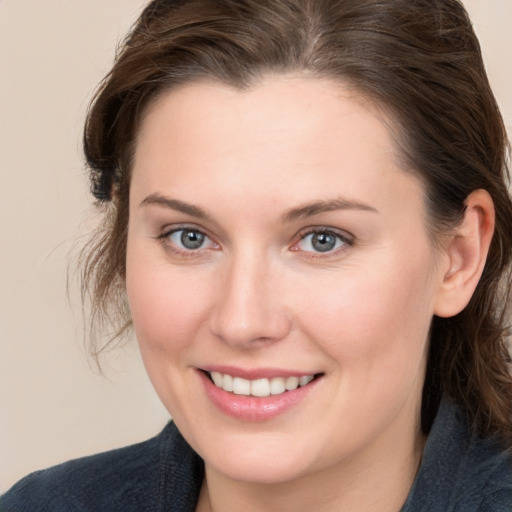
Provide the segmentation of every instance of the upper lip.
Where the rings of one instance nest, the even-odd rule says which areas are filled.
[[[316,375],[323,372],[313,371],[295,370],[276,368],[252,368],[252,369],[221,365],[213,365],[209,366],[203,366],[198,369],[208,372],[216,372],[250,380],[264,379],[265,378],[269,379],[277,377],[298,377],[312,375]]]

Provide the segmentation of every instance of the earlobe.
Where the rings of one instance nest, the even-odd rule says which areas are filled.
[[[444,273],[435,302],[434,314],[441,317],[451,317],[461,312],[469,302],[475,290],[484,268],[494,230],[495,212],[492,198],[486,190],[480,189],[471,193],[465,201],[466,207],[463,220],[455,230],[445,251],[448,259],[448,270]]]

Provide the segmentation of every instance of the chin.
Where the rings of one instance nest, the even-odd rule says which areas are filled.
[[[315,472],[320,469],[315,463],[317,458],[314,453],[308,453],[307,445],[312,446],[311,442],[305,443],[293,436],[276,435],[271,432],[261,432],[256,435],[234,435],[227,438],[225,443],[221,438],[212,439],[206,444],[201,443],[196,449],[205,462],[206,466],[230,479],[241,482],[257,484],[279,484],[295,480],[305,475]]]
[[[301,467],[289,460],[277,460],[276,457],[256,455],[253,457],[245,455],[238,458],[234,457],[225,458],[216,465],[212,463],[211,468],[228,478],[239,482],[255,484],[281,484],[295,480],[310,472],[305,468]],[[208,461],[204,463],[208,466]]]

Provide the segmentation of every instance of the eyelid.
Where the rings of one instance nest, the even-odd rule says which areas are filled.
[[[185,222],[186,223],[168,224],[164,226],[160,229],[160,233],[154,238],[164,238],[177,231],[184,230],[196,231],[203,234],[208,238],[213,240],[213,238],[206,229],[197,225],[193,223],[189,223]]]

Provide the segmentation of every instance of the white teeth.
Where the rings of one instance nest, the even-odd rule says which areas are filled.
[[[226,374],[222,376],[223,381],[222,384],[222,388],[226,391],[233,392],[233,377],[227,374]]]
[[[219,372],[209,372],[213,383],[218,387],[226,391],[239,395],[262,397],[267,397],[271,395],[278,395],[288,391],[292,391],[296,389],[300,386],[306,386],[314,379],[314,375],[285,377],[275,377],[271,379],[264,378],[253,380],[249,380],[238,377],[234,377],[228,374],[222,374]]]
[[[247,395],[247,396],[251,394],[251,381],[241,378],[237,377],[233,377],[233,393],[239,395]]]
[[[280,377],[277,377],[270,380],[270,392],[273,396],[274,395],[280,394],[286,391],[285,383],[285,379]]]
[[[261,397],[265,397],[270,395],[270,383],[268,379],[259,379],[251,381],[251,395]]]
[[[223,377],[221,373],[217,372],[211,372],[211,374],[210,374],[213,381],[217,387],[223,387]]]
[[[296,389],[299,385],[299,377],[290,377],[286,379],[285,384],[286,390],[291,391]]]
[[[306,385],[313,380],[314,377],[310,375],[308,376],[303,376],[299,378],[299,384],[300,386],[304,386]]]

